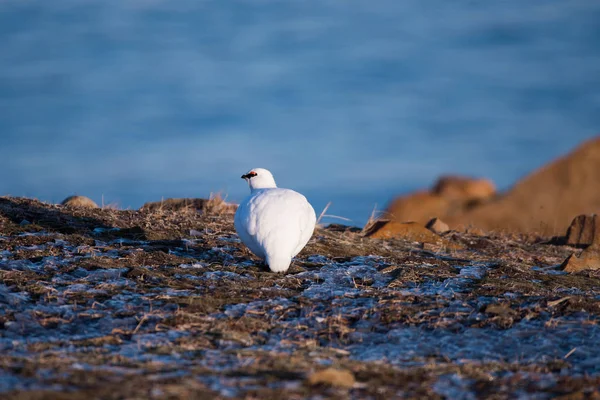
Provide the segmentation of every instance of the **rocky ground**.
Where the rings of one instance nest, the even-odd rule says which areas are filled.
[[[151,207],[136,211],[67,208],[19,198],[0,198],[0,397],[20,399],[161,398],[387,398],[399,397],[428,398],[600,398],[600,326],[600,271],[567,274],[558,267],[575,249],[544,237],[491,234],[483,235],[449,232],[438,243],[426,244],[398,239],[366,239],[360,230],[339,226],[320,228],[286,275],[270,273],[253,258],[234,234],[231,210],[212,203],[174,209]]]

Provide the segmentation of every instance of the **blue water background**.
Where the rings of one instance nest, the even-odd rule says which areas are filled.
[[[381,209],[396,195],[430,185],[440,174],[455,173],[489,177],[503,190],[528,173],[600,132],[600,1],[462,1],[382,0],[375,2],[344,0],[297,1],[261,0],[206,1],[98,0],[3,0],[0,9],[0,193],[58,202],[74,192],[125,208],[136,208],[145,202],[170,197],[204,197],[218,191],[239,202],[248,192],[240,175],[253,167],[271,168],[280,186],[293,188],[305,193],[318,212],[331,200],[328,213],[352,219],[352,224],[363,224],[375,206]]]

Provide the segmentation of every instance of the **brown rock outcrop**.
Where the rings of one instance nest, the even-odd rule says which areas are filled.
[[[477,228],[486,231],[502,231],[540,234],[544,236],[562,234],[574,217],[580,214],[592,214],[600,212],[600,136],[584,143],[570,153],[542,167],[520,181],[504,194],[497,196],[492,182],[488,180],[449,176],[441,177],[430,191],[421,191],[397,198],[391,202],[383,216],[397,222],[414,221],[425,224],[432,218],[440,218],[446,222],[451,229],[462,230],[469,228]],[[585,245],[589,242],[589,226],[578,228],[574,226],[570,244]]]
[[[61,203],[63,206],[71,208],[99,208],[97,204],[89,198],[84,196],[73,195],[75,196],[70,196],[64,199]]]
[[[448,214],[450,207],[450,202],[445,198],[439,195],[431,193],[427,191],[421,191],[409,195],[400,197],[394,200],[388,207],[384,214],[384,216],[398,222],[405,222],[412,221],[424,224],[432,218]]]
[[[377,220],[365,229],[364,235],[367,237],[385,239],[394,238],[398,238],[414,242],[419,242],[433,245],[437,245],[452,249],[460,249],[461,247],[458,243],[453,243],[446,239],[441,237],[418,223],[412,222],[408,222],[402,223],[394,221],[384,220]]]
[[[442,176],[433,186],[430,190],[421,191],[396,198],[388,207],[384,215],[398,222],[414,221],[424,224],[434,217],[442,217],[459,213],[468,208],[492,198],[496,193],[495,185],[490,180],[456,176]]]
[[[565,238],[565,244],[578,247],[586,247],[592,244],[596,239],[596,241],[600,240],[600,222],[598,220],[596,215],[580,215],[575,217],[567,230]]]
[[[499,230],[534,233],[545,235],[551,235],[564,232],[570,221],[578,214],[591,214],[600,211],[600,136],[584,143],[569,154],[543,167],[521,180],[503,196],[459,214],[444,218],[451,227],[458,228],[471,225],[488,230]]]
[[[489,179],[478,179],[459,176],[441,176],[432,189],[432,193],[439,195],[447,199],[456,200],[467,203],[487,200],[493,197],[496,193],[496,187]]]

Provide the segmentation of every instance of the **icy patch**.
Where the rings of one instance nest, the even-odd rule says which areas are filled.
[[[312,255],[307,258],[307,259],[309,262],[314,263],[326,264],[330,262],[330,261],[327,257],[320,255]]]
[[[280,297],[224,306],[220,312],[193,317],[191,325],[174,329],[168,326],[182,305],[168,298],[203,295],[225,281],[243,281],[256,278],[245,275],[243,266],[255,264],[252,260],[235,263],[235,271],[207,270],[208,260],[179,265],[183,273],[174,278],[191,280],[196,288],[178,290],[158,285],[149,289],[142,284],[124,277],[129,268],[102,268],[91,270],[73,266],[55,271],[51,282],[40,280],[39,287],[47,290],[47,295],[37,297],[0,284],[0,314],[6,319],[0,340],[0,352],[9,356],[29,357],[32,344],[44,343],[52,353],[76,358],[84,347],[72,344],[73,340],[88,339],[122,333],[118,341],[101,344],[103,354],[155,365],[165,365],[168,372],[156,372],[157,380],[166,376],[181,377],[192,366],[202,366],[214,372],[196,378],[223,395],[237,396],[261,382],[257,377],[228,376],[227,373],[252,364],[255,360],[239,350],[292,354],[301,347],[314,346],[313,361],[323,365],[331,364],[336,351],[355,360],[385,362],[404,368],[419,366],[440,358],[456,363],[499,361],[543,363],[567,357],[573,366],[566,373],[600,373],[599,326],[580,323],[589,317],[585,314],[571,318],[553,318],[549,327],[549,315],[519,322],[505,330],[493,328],[471,328],[469,323],[447,323],[459,312],[475,323],[490,317],[481,311],[483,305],[498,301],[497,297],[466,298],[463,294],[485,276],[491,265],[455,266],[451,277],[438,281],[433,279],[407,287],[388,288],[393,275],[379,272],[389,266],[382,257],[357,257],[339,263],[315,254],[307,260],[314,264],[309,271],[283,277],[280,285],[269,285],[264,291],[278,291],[293,283],[295,296],[288,298]],[[389,321],[382,323],[382,299],[389,295],[392,300],[404,301],[404,295],[419,302],[419,296],[441,296],[441,306],[414,312],[417,321],[424,315],[442,323],[443,327],[426,329],[411,323]],[[71,261],[97,254],[112,256],[124,255],[98,240],[99,248],[74,247],[64,242],[54,242],[65,254],[63,258],[47,257],[37,264],[26,260],[2,260],[0,269],[39,271],[62,268]],[[204,327],[243,317],[277,323],[267,332],[243,332],[238,336],[211,337]],[[470,380],[449,373],[439,378],[433,389],[440,395],[451,398],[471,398]],[[178,348],[178,339],[188,335],[204,335],[216,348]],[[76,361],[72,370],[103,370],[113,373],[141,373],[141,368],[118,371],[109,366],[97,366]],[[26,378],[7,378],[0,392],[27,385]],[[209,251],[226,260],[234,260],[231,246],[213,248]],[[270,387],[297,387],[302,380],[273,379]],[[499,299],[515,298],[521,295],[508,292]],[[437,266],[422,264],[421,269],[430,271]],[[149,274],[143,283],[154,282]]]
[[[166,289],[162,289],[158,288],[154,290],[162,297],[160,298],[167,297],[185,297],[189,296],[193,294],[193,292],[189,290],[177,290],[169,288],[165,290]]]
[[[377,257],[356,257],[349,262],[341,263],[333,263],[322,267],[317,271],[309,271],[294,275],[298,278],[303,278],[314,282],[303,292],[303,296],[314,299],[326,300],[341,296],[356,295],[365,289],[365,283],[374,288],[381,288],[386,286],[389,282],[391,278],[379,272],[377,268],[383,265],[381,259]]]
[[[0,270],[13,271],[29,271],[38,272],[43,271],[44,267],[41,263],[34,263],[26,259],[21,259],[17,260],[8,260],[0,262]]]
[[[11,306],[15,306],[26,302],[30,300],[30,295],[26,292],[11,292],[9,288],[5,284],[0,284],[0,303],[4,303]]]
[[[282,298],[272,299],[232,305],[227,306],[222,314],[216,314],[217,317],[223,317],[238,318],[243,316],[246,314],[259,314],[266,309],[271,309],[278,308],[280,309],[292,306],[294,303],[288,299]]]
[[[427,329],[416,326],[380,325],[376,312],[379,299],[364,295],[373,288],[398,293],[396,289],[385,289],[391,278],[377,271],[384,265],[380,258],[354,258],[349,262],[326,264],[317,271],[308,271],[292,276],[307,280],[308,286],[297,299],[273,299],[245,304],[229,305],[218,318],[239,318],[243,316],[266,315],[277,309],[299,310],[278,316],[278,324],[286,328],[281,333],[270,333],[263,345],[250,347],[256,350],[287,352],[294,351],[292,343],[304,340],[317,340],[316,333],[326,329],[339,318],[355,321],[344,339],[344,350],[348,351],[351,358],[362,361],[386,362],[403,367],[426,364],[429,359],[442,357],[457,363],[470,362],[521,362],[544,363],[563,358],[574,348],[578,349],[568,356],[573,365],[572,371],[592,373],[600,373],[600,351],[595,347],[600,338],[600,327],[593,324],[581,325],[579,317],[554,319],[555,327],[549,328],[545,317],[531,321],[523,320],[505,330],[494,328],[470,328],[461,324],[458,329]],[[426,282],[409,289],[399,289],[400,293],[419,294],[452,298],[468,289],[473,283],[484,278],[490,265],[472,265],[459,268],[457,275],[440,282]],[[476,309],[497,299],[491,297],[478,299],[477,304],[466,304],[460,299],[450,301],[446,307],[434,310],[431,316],[441,316],[444,312],[472,314],[473,321],[488,317]],[[470,399],[467,389],[469,382],[455,376],[449,375],[440,379],[436,387],[439,393],[451,397],[458,392]],[[298,309],[296,302],[308,298],[307,304]],[[518,294],[506,293],[504,297],[513,298]],[[370,282],[369,287],[358,282]]]
[[[185,269],[200,269],[205,268],[209,265],[207,263],[201,262],[196,262],[192,264],[180,264],[179,267]]]
[[[581,372],[600,373],[600,353],[595,345],[600,339],[600,327],[593,325],[580,325],[577,320],[562,319],[555,328],[548,328],[543,321],[522,321],[505,330],[486,328],[468,328],[455,332],[442,328],[433,330],[416,327],[409,327],[390,330],[386,333],[375,333],[361,337],[361,342],[347,347],[353,358],[363,361],[385,361],[401,366],[405,363],[415,359],[433,357],[442,357],[459,362],[473,360],[481,362],[538,362],[542,363],[564,358],[574,347],[578,349],[569,356],[569,361],[574,364],[573,368]]]
[[[470,385],[473,383],[471,379],[467,379],[457,374],[449,374],[445,375],[442,375],[433,386],[434,391],[439,395],[445,398],[454,399],[475,400],[477,397],[475,393],[470,389]]]
[[[39,383],[39,381],[33,378],[25,378],[22,376],[17,376],[7,371],[0,370],[0,393],[11,391],[40,390],[50,390],[59,392],[65,389],[60,385],[55,384],[51,385],[43,385]]]
[[[15,246],[15,250],[23,250],[30,251],[43,250],[47,248],[47,245],[43,244],[42,245],[38,245],[22,246]]]
[[[453,277],[440,281],[429,280],[423,283],[416,284],[412,287],[399,289],[400,293],[407,295],[428,295],[433,296],[437,295],[449,298],[453,297],[457,294],[463,293],[476,281],[483,279],[489,267],[488,265],[472,265],[470,266],[457,266],[460,270],[459,274],[455,277]]]
[[[241,240],[236,236],[232,236],[228,237],[226,236],[222,236],[224,237],[219,237],[218,240],[221,241],[229,243],[241,243]]]
[[[86,281],[91,282],[104,282],[108,281],[117,280],[123,276],[129,269],[127,268],[115,268],[111,269],[99,269],[92,271],[88,272],[88,274],[85,278]]]
[[[120,228],[116,227],[111,228],[97,227],[98,228],[94,228],[93,233],[96,234],[101,234],[107,232],[116,232],[121,230]]]
[[[201,279],[210,280],[222,280],[226,279],[235,280],[245,280],[254,279],[253,277],[247,276],[243,276],[239,274],[233,272],[227,271],[208,271],[202,275]]]
[[[72,284],[68,286],[68,288],[62,293],[67,294],[76,293],[80,292],[84,292],[88,290],[89,286],[84,284]]]
[[[566,275],[569,273],[558,269],[561,265],[553,265],[555,266],[543,267],[535,266],[531,268],[534,271],[542,272],[546,274],[553,275]]]
[[[20,237],[24,237],[33,236],[38,237],[42,236],[53,237],[60,235],[59,233],[53,232],[40,231],[38,232],[24,232],[17,235],[15,236]]]

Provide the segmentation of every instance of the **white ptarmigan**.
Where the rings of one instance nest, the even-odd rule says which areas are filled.
[[[257,256],[264,260],[272,272],[284,272],[289,268],[292,259],[305,247],[312,235],[316,224],[316,217],[314,209],[303,195],[290,189],[278,188],[270,171],[262,168],[255,168],[240,177],[247,181],[251,192],[250,196],[243,200],[235,213],[234,226],[242,242]]]

